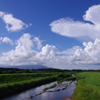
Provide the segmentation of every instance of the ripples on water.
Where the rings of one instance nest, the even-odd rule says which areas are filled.
[[[68,86],[65,90],[54,92],[46,92],[33,98],[32,99],[28,98],[31,94],[32,96],[41,92],[43,88],[44,89],[46,87],[50,86],[58,82],[53,82],[49,84],[43,85],[33,89],[28,90],[19,94],[12,96],[9,97],[2,100],[60,100],[65,97],[70,97],[73,93],[76,86],[75,83],[77,81],[72,82],[69,86],[68,84]],[[56,87],[54,88],[56,89],[61,87],[63,86],[58,86]],[[63,81],[66,83],[67,83],[69,82]]]

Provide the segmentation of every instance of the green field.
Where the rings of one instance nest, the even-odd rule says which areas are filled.
[[[100,100],[100,73],[98,72],[81,72],[83,73],[78,73],[77,76],[77,82],[78,80],[77,85],[77,86],[72,97],[72,100]]]
[[[69,80],[75,80],[76,78],[71,76],[73,72],[44,72],[43,73],[39,72],[40,73],[24,73],[8,74],[0,74],[0,98],[1,98],[21,92],[31,88],[33,88],[37,86],[39,86],[43,84],[49,83],[57,80],[59,82],[66,80],[64,79]],[[77,78],[77,86],[75,90],[73,95],[72,96],[72,100],[99,100],[100,98],[100,73],[98,72],[75,72],[77,73],[73,73],[75,74]]]
[[[53,73],[49,74],[51,73],[19,73],[17,74],[0,74],[0,87],[4,87],[8,85],[20,84],[33,81],[40,80],[43,78],[45,79],[46,78],[51,77],[56,75]]]
[[[49,83],[57,80],[60,81],[57,79],[62,79],[64,78],[71,77],[71,73],[54,72],[49,73],[45,72],[43,73],[25,73],[9,74],[0,74],[0,98],[4,97],[17,93],[21,92],[28,89],[33,88],[37,86],[39,86],[43,84]]]

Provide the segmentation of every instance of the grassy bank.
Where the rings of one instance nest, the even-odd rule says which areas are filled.
[[[72,100],[100,100],[100,73],[98,72],[81,72],[83,73],[78,73],[77,76],[77,82],[78,80],[77,85],[77,86],[72,97]]]
[[[68,78],[66,77],[71,77],[71,73],[63,73],[63,74],[60,72],[56,72],[54,73],[27,73],[11,74],[0,74],[0,98],[1,98],[17,93],[24,91],[28,89],[33,88],[37,86],[39,86],[43,84],[49,83],[57,80],[62,77],[62,78],[64,77]]]

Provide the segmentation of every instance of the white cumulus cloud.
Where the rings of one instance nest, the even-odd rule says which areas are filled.
[[[5,37],[0,37],[0,43],[10,43],[12,45],[13,44],[13,40],[9,39],[11,38]]]
[[[34,37],[33,40],[33,42],[35,42],[37,46],[37,49],[41,49],[42,45],[42,40],[39,39],[39,37]]]
[[[17,18],[16,18],[11,14],[10,14],[0,11],[0,18],[5,22],[6,26],[5,29],[6,27],[7,31],[11,31],[12,32],[21,30],[29,26],[29,25],[26,24],[21,20]]]
[[[100,38],[100,5],[96,5],[91,7],[86,11],[86,13],[83,17],[84,21],[83,22],[81,21],[75,21],[70,18],[64,18],[53,21],[50,25],[51,27],[51,31],[55,33],[59,34],[63,36],[78,38],[86,37],[94,40],[97,38]],[[94,24],[92,24],[88,22],[85,21],[89,21],[93,23]]]
[[[42,39],[41,41],[39,37],[34,37],[34,38],[28,33],[24,33],[20,38],[16,40],[15,49],[13,49],[7,52],[1,53],[0,54],[0,66],[7,66],[26,65],[37,65],[35,64],[43,65],[55,68],[68,69],[80,68],[83,69],[100,69],[100,67],[94,66],[97,65],[95,64],[100,65],[100,24],[100,13],[99,15],[100,9],[100,5],[97,5],[93,6],[88,9],[83,17],[85,21],[83,22],[79,21],[75,21],[71,19],[67,19],[63,18],[55,21],[50,24],[51,28],[52,31],[56,33],[64,36],[77,38],[88,37],[92,39],[92,41],[88,40],[88,42],[83,41],[83,47],[77,46],[75,46],[69,49],[62,51],[59,50],[56,46],[48,44],[44,45],[42,45]],[[10,31],[16,31],[21,29],[25,26],[21,25],[21,28],[16,28],[15,24],[12,24],[12,21],[9,22],[9,15],[11,19],[19,21],[18,22],[18,23],[15,21],[18,25],[18,27],[20,27],[19,23],[20,23],[20,20],[15,18],[10,14],[10,15],[3,12],[0,12],[0,16],[5,22],[7,24],[6,27],[10,28]],[[6,37],[0,37],[0,42],[8,43],[12,43],[13,42],[10,38]],[[4,16],[8,17],[8,19],[4,18]],[[88,21],[92,22],[93,23],[85,22]],[[10,24],[11,26],[11,27],[9,26]],[[21,22],[22,23],[23,23],[22,21]]]
[[[100,24],[100,13],[99,15],[100,11],[100,5],[95,5],[91,7],[87,10],[85,15],[83,16],[84,20],[89,21],[90,21],[95,24],[95,25]]]
[[[42,49],[39,51],[38,52],[35,48],[34,50],[34,45],[35,43],[32,38],[30,34],[26,33],[24,34],[16,41],[16,45],[15,49],[12,50],[7,52],[3,53],[0,54],[0,65],[4,66],[4,65],[6,66],[7,65],[11,66],[9,65],[13,66],[18,65],[28,65],[41,64],[45,64],[45,60],[47,63],[47,60],[49,60],[56,55],[55,54],[56,47],[48,44],[40,48]],[[37,46],[35,47],[38,47],[38,43]]]
[[[25,33],[16,41],[16,45],[15,49],[12,50],[7,52],[3,53],[0,54],[0,66],[8,66],[25,65],[37,65],[35,64],[43,65],[55,68],[67,69],[78,68],[82,68],[81,66],[83,65],[87,65],[85,66],[82,69],[87,68],[91,69],[91,67],[89,68],[90,67],[86,67],[88,65],[100,63],[100,39],[96,39],[93,43],[92,41],[87,42],[83,42],[83,44],[84,48],[78,47],[80,46],[75,46],[71,48],[64,51],[62,51],[58,50],[56,46],[47,44],[44,47],[43,45],[39,51],[34,47],[35,42],[33,41],[32,37],[29,33]],[[96,69],[98,67],[93,67],[92,68]],[[36,48],[38,45],[37,43],[37,45]]]

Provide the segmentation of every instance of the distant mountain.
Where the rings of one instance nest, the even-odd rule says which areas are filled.
[[[0,67],[5,68],[13,68],[26,69],[46,69],[51,68],[46,66],[40,65],[23,65],[21,66],[0,66]]]

